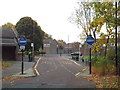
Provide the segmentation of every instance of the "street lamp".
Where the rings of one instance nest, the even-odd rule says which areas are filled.
[[[31,44],[32,50],[32,60],[34,60],[34,35],[35,31],[34,33],[35,28],[34,30],[35,24],[34,20],[32,23],[33,25],[33,40]]]
[[[32,51],[32,60],[34,60],[34,43],[31,43]]]
[[[57,46],[57,55],[58,53],[58,44]]]

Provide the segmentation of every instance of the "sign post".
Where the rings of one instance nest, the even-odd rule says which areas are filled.
[[[25,37],[20,37],[18,40],[18,45],[19,43],[22,53],[22,61],[21,68],[22,66],[21,71],[21,73],[24,74],[23,71],[24,73],[24,63],[23,58],[23,54],[25,47],[25,46],[27,43],[27,41]]]
[[[94,42],[94,37],[93,39],[92,35],[89,35],[86,40],[87,44],[91,45],[90,46],[90,55],[89,68],[89,72],[91,75],[92,70],[91,69],[91,46]]]

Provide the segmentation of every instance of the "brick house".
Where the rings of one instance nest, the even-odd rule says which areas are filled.
[[[57,42],[55,40],[49,39],[45,39],[47,40],[43,40],[43,44],[44,48],[43,51],[47,53],[45,54],[57,54]]]

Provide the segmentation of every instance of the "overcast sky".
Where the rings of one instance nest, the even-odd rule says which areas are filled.
[[[78,0],[1,0],[0,3],[0,12],[1,10],[0,17],[0,26],[8,22],[15,24],[20,20],[20,18],[27,16],[31,17],[34,20],[38,22],[38,23],[45,32],[51,35],[52,35],[53,38],[59,40],[57,39],[62,39],[67,42],[68,42],[68,34],[69,36],[69,42],[79,41],[79,35],[81,32],[81,30],[77,28],[77,26],[70,23],[68,19],[71,14],[75,9]]]

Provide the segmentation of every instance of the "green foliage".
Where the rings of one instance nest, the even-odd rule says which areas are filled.
[[[110,60],[115,60],[115,49],[112,47],[108,49],[110,50],[107,52],[107,58]]]
[[[36,51],[35,54],[37,55],[46,54],[46,52],[42,52]]]
[[[13,24],[8,22],[7,24],[2,25],[2,28],[10,29],[14,28],[14,25]]]
[[[2,69],[3,69],[7,68],[13,65],[14,64],[16,64],[14,62],[6,61],[2,61]]]
[[[101,76],[106,75],[111,75],[115,74],[115,72],[114,61],[112,60],[110,60],[105,57],[99,57],[99,59],[94,63],[93,64],[93,73],[97,74]]]
[[[28,40],[28,42],[26,48],[27,50],[31,49],[31,43],[34,42],[35,48],[35,50],[39,50],[40,46],[41,48],[43,43],[44,32],[42,31],[40,26],[38,26],[36,21],[32,20],[32,18],[30,17],[24,17],[20,19],[17,23],[15,27],[19,34],[19,36],[24,35]]]
[[[120,46],[118,46],[118,58],[120,64]]]

